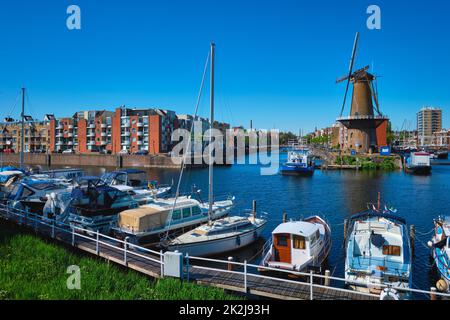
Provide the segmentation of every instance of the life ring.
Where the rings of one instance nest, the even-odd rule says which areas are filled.
[[[380,294],[380,300],[400,300],[399,294],[398,293],[395,289],[391,288],[385,288]]]

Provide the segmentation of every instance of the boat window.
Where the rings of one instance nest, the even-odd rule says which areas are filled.
[[[191,213],[190,215],[190,208],[183,208],[182,211],[183,218],[186,218],[190,217]]]
[[[35,193],[26,187],[24,187],[23,190],[22,196],[23,198],[28,197],[34,194]]]
[[[295,249],[299,249],[303,250],[306,249],[306,241],[304,237],[295,235],[293,237],[293,248]]]
[[[385,245],[384,247],[383,245],[383,255],[401,256],[401,250],[400,246]]]
[[[286,247],[287,247],[287,236],[283,235],[278,235],[277,238],[277,246]]]
[[[181,211],[179,210],[174,210],[172,216],[172,220],[177,220],[181,218]]]
[[[201,214],[201,210],[200,207],[196,206],[194,207],[192,207],[192,214],[193,216]]]

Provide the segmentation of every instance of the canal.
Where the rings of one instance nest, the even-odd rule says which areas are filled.
[[[283,210],[287,213],[289,219],[298,219],[312,215],[319,215],[326,218],[332,228],[333,246],[327,264],[334,275],[342,277],[344,272],[343,227],[344,219],[367,208],[367,203],[377,201],[377,193],[381,192],[382,202],[394,207],[398,210],[397,214],[405,218],[409,225],[414,224],[416,229],[415,255],[413,261],[413,283],[415,288],[428,289],[436,284],[437,276],[431,268],[432,264],[429,258],[429,249],[425,246],[432,234],[428,232],[433,228],[433,218],[439,215],[448,214],[448,197],[450,193],[450,166],[434,166],[431,176],[411,176],[400,171],[390,172],[344,171],[325,171],[317,170],[312,177],[302,177],[274,175],[264,176],[260,175],[260,165],[248,165],[248,157],[246,164],[214,168],[214,193],[218,196],[233,195],[236,199],[236,213],[252,207],[252,200],[257,200],[258,210],[268,212],[268,223],[263,235],[264,239],[254,246],[232,253],[235,260],[242,261],[246,259],[256,263],[261,259],[261,248],[265,240],[269,238],[272,230],[282,221]],[[192,169],[186,171],[181,185],[183,192],[189,192],[194,184],[201,191],[202,198],[207,202],[208,182],[208,169]],[[148,169],[148,178],[164,183],[177,182],[180,170],[172,169]],[[87,174],[100,174],[112,168],[87,167]],[[280,162],[286,158],[286,154],[280,154]]]

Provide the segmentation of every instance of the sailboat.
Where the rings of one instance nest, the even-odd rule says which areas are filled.
[[[208,223],[202,225],[173,239],[162,245],[171,251],[176,251],[193,256],[209,256],[226,252],[238,249],[253,243],[259,237],[267,222],[264,218],[257,218],[256,205],[253,209],[251,214],[243,216],[233,215],[213,221],[212,220],[214,198],[213,193],[213,148],[210,148],[209,161],[209,204],[208,215],[209,219]],[[214,64],[215,44],[211,42],[210,81],[210,129],[212,129],[214,121]],[[210,130],[209,143],[211,146],[213,141],[212,130]]]

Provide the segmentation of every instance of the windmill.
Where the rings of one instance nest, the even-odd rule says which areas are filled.
[[[377,86],[375,84],[376,76],[368,72],[369,66],[364,67],[353,71],[359,38],[359,33],[357,32],[355,37],[348,74],[336,80],[336,84],[346,81],[346,88],[340,114],[340,116],[337,121],[343,124],[348,130],[348,137],[347,148],[365,153],[374,151],[380,146],[386,144],[386,134],[382,135],[377,134],[377,130],[382,124],[386,125],[388,119],[382,115],[379,107]],[[353,85],[352,100],[351,102],[350,115],[346,117],[343,116],[347,99],[350,83]],[[374,103],[376,107],[377,116],[374,113]]]

